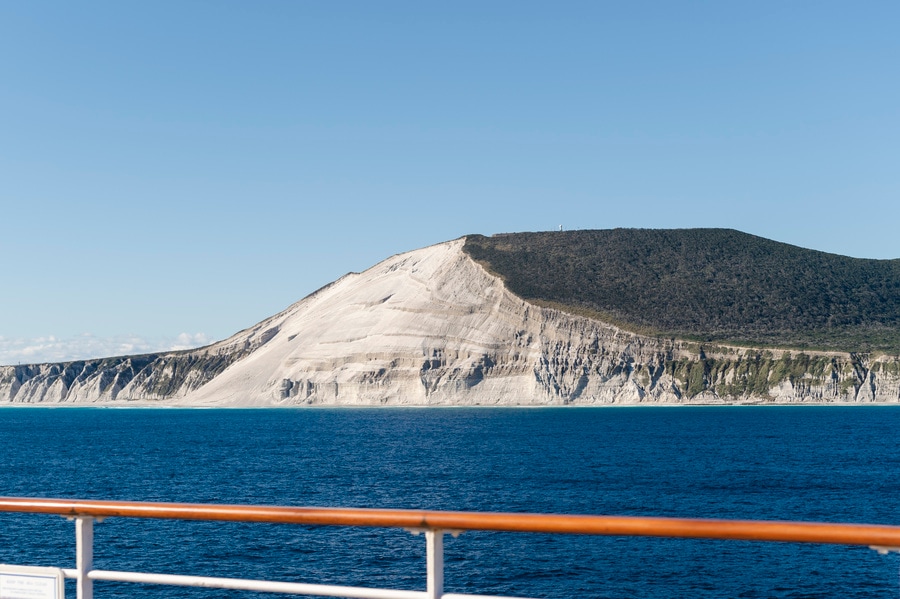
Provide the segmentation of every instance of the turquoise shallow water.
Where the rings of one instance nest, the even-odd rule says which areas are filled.
[[[689,517],[773,519],[900,524],[900,456],[896,449],[900,409],[891,407],[687,407],[616,409],[314,409],[284,410],[0,409],[0,495],[164,501],[649,515]],[[898,556],[882,556],[865,548],[774,544],[487,533],[468,533],[446,540],[446,589],[451,592],[565,597],[898,597]],[[249,577],[370,586],[424,589],[424,541],[401,531],[110,519],[96,526],[95,568]],[[74,525],[56,516],[0,515],[0,563],[74,566]],[[248,593],[97,583],[96,597],[256,597]]]

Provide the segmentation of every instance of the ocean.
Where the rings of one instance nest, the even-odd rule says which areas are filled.
[[[0,495],[124,500],[632,515],[900,524],[900,457],[896,444],[900,407],[734,407],[338,409],[198,409],[0,408]],[[900,597],[900,558],[859,547],[720,541],[470,532],[445,540],[445,590],[450,592],[558,598]],[[95,568],[267,579],[424,590],[424,540],[402,530],[110,519],[95,525]],[[0,563],[74,567],[74,524],[58,516],[0,514]],[[95,597],[275,597],[253,593],[96,582]]]

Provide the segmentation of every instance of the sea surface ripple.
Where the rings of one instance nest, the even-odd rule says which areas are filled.
[[[125,500],[599,514],[900,524],[900,455],[895,449],[900,409],[891,407],[669,407],[594,409],[291,409],[221,410],[65,408],[55,409],[0,408],[0,491],[1,495]],[[898,597],[898,557],[859,547],[473,532],[446,538],[446,592],[561,598],[579,597],[720,598]],[[95,525],[95,568],[425,590],[424,540],[406,532],[382,529],[111,519]],[[74,526],[59,516],[0,514],[0,563],[74,567]],[[95,597],[272,597],[277,595],[96,582]]]

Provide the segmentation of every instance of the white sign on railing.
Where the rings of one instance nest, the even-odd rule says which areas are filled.
[[[64,573],[60,568],[4,565],[0,563],[0,599],[64,599]]]

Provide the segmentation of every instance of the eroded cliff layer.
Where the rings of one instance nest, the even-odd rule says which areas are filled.
[[[392,257],[362,273],[348,275],[259,324],[217,344],[191,351],[54,364],[0,367],[0,401],[12,403],[82,403],[159,402],[175,405],[580,405],[658,403],[815,402],[900,402],[900,361],[895,357],[834,353],[796,352],[701,346],[694,343],[638,335],[601,322],[528,303],[507,290],[500,279],[489,274],[462,251],[463,240],[456,240]]]

